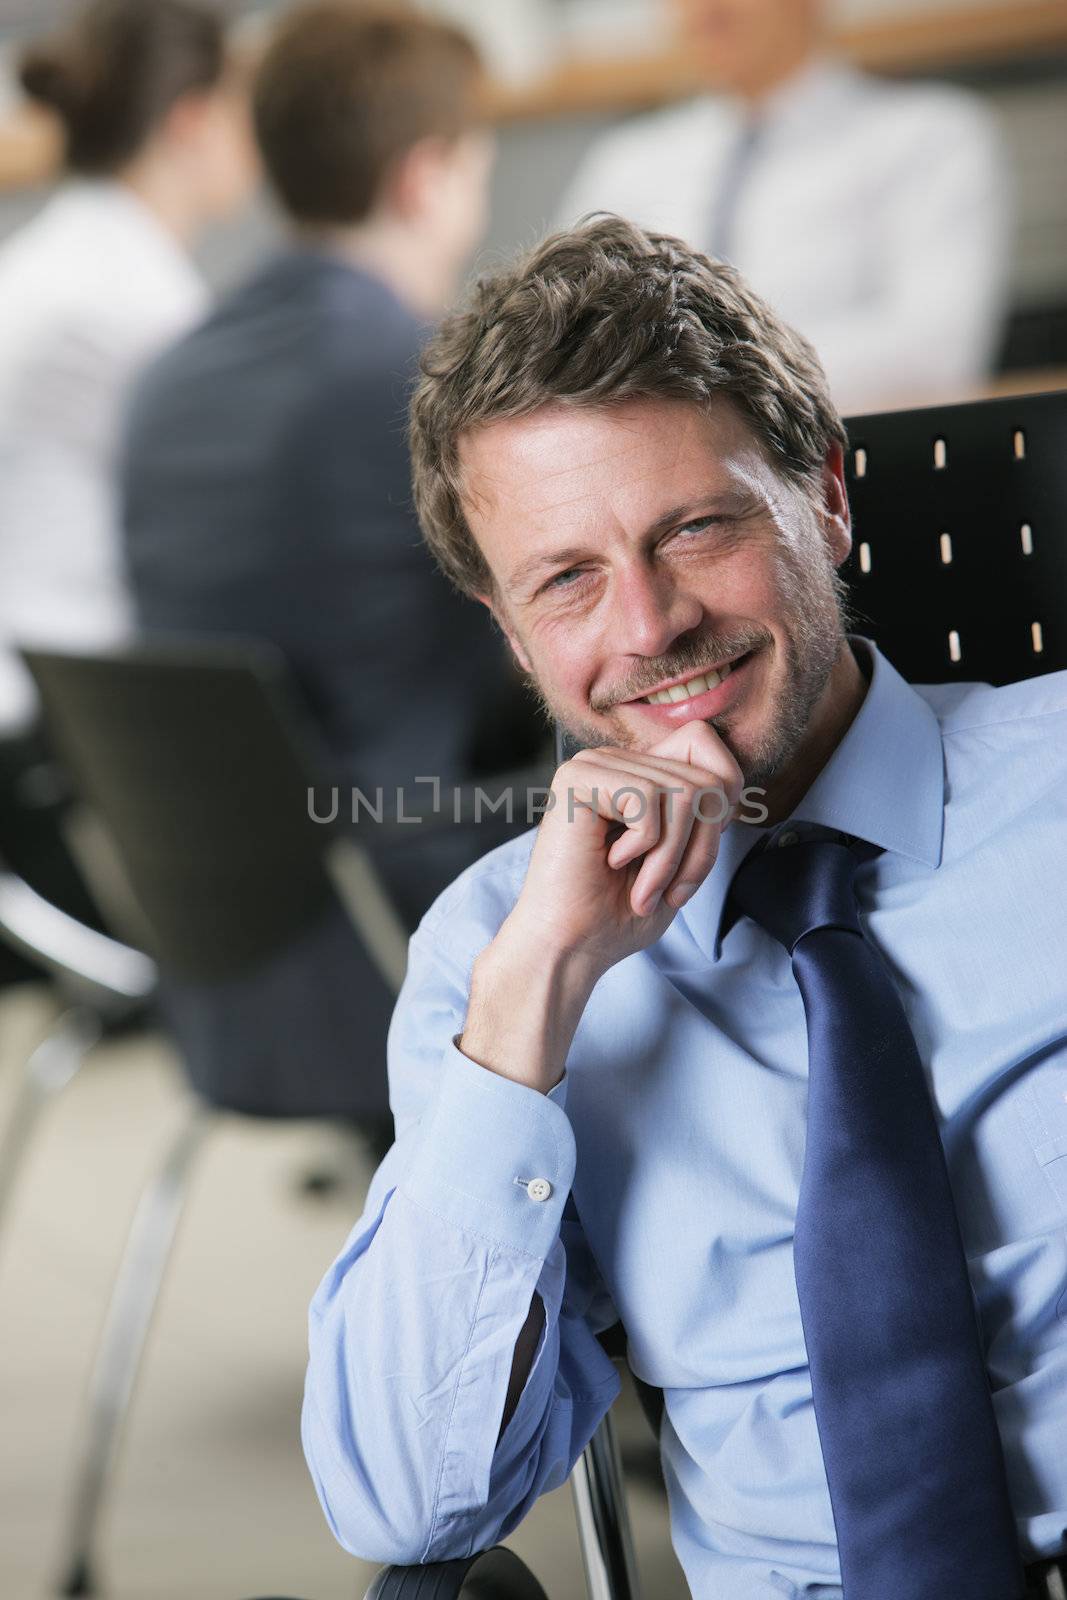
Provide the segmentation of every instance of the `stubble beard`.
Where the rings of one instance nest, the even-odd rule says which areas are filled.
[[[741,741],[732,728],[737,719],[728,711],[707,720],[739,764],[747,789],[765,789],[786,768],[798,750],[839,655],[845,635],[847,590],[821,539],[803,537],[777,547],[778,588],[784,602],[785,631],[783,684],[767,726],[754,737]],[[674,650],[646,668],[646,679],[654,681],[695,671],[718,660],[734,658],[750,650],[775,646],[772,633],[754,624],[747,629],[717,634],[706,630],[682,640]],[[572,740],[584,747],[612,746],[629,750],[643,747],[614,707],[603,710],[601,724],[589,723],[556,705],[535,676],[529,684],[548,722],[561,725]],[[635,697],[643,685],[617,690],[616,700]]]

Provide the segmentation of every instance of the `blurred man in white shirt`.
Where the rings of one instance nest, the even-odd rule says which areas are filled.
[[[988,374],[996,349],[1005,300],[1008,247],[1006,183],[996,131],[977,99],[943,85],[888,83],[855,71],[827,53],[826,5],[819,0],[671,0],[687,52],[699,63],[709,94],[627,123],[596,144],[575,177],[560,210],[564,223],[598,209],[620,212],[649,227],[677,234],[738,266],[757,290],[814,343],[839,407],[852,413],[961,395]]]

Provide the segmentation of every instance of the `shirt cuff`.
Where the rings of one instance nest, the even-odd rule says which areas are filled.
[[[515,1249],[544,1261],[558,1235],[563,1209],[573,1180],[575,1164],[575,1137],[561,1103],[564,1080],[548,1096],[470,1061],[452,1042],[444,1053],[437,1098],[422,1120],[418,1141],[398,1189],[415,1203],[494,1245]]]

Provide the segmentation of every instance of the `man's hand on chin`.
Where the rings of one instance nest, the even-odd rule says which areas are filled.
[[[460,1043],[464,1053],[487,1068],[546,1092],[560,1079],[573,1035],[595,982],[614,964],[658,941],[713,867],[722,831],[740,803],[743,777],[734,757],[709,725],[696,720],[673,730],[646,752],[606,747],[582,750],[556,770],[550,805],[539,826],[523,890],[496,937],[475,962],[467,1024]]]

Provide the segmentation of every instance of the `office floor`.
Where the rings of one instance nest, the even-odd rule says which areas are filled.
[[[373,1572],[336,1547],[325,1526],[301,1456],[298,1431],[307,1300],[359,1211],[368,1169],[330,1129],[311,1123],[273,1126],[219,1117],[200,1159],[134,1401],[99,1545],[107,1600],[239,1600],[276,1594],[312,1600],[360,1600]],[[0,1232],[0,1592],[5,1600],[42,1600],[51,1593],[92,1351],[139,1186],[155,1168],[187,1105],[174,1059],[158,1037],[141,1035],[101,1047],[39,1123]],[[538,1574],[551,1600],[585,1600],[569,1488],[544,1497],[511,1543]],[[646,1600],[683,1600],[688,1593],[670,1549],[665,1505],[657,1493],[631,1479],[630,1504]],[[7,1117],[20,1063],[49,1024],[51,1005],[30,987],[0,993],[0,1126]],[[325,1199],[309,1200],[297,1192],[300,1174],[325,1162],[351,1172],[351,1181]],[[648,1451],[648,1430],[629,1396],[618,1414],[626,1454]]]

